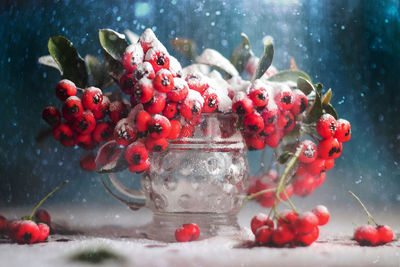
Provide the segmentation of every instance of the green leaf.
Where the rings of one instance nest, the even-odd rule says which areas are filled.
[[[98,58],[95,57],[88,54],[85,58],[86,65],[89,73],[92,79],[93,85],[99,88],[103,88],[112,81],[110,77],[106,71],[104,67]]]
[[[322,99],[322,103],[326,105],[328,105],[330,102],[332,95],[332,90],[330,89],[323,95]]]
[[[319,83],[315,84],[314,86],[316,90],[321,97],[322,94],[323,84]]]
[[[175,38],[170,41],[171,45],[180,53],[185,56],[193,60],[195,60],[196,56],[196,45],[194,41],[186,38]]]
[[[115,59],[103,49],[104,66],[107,72],[108,72],[110,76],[117,80],[121,79],[120,78],[124,73],[124,69],[121,62]]]
[[[76,49],[73,45],[67,38],[60,36],[56,36],[50,38],[48,42],[48,49],[50,54],[59,67],[61,71],[63,78],[68,79],[72,81],[78,86],[84,88],[87,86],[88,80],[88,76],[84,60],[81,58]]]
[[[121,34],[110,29],[100,29],[99,32],[99,36],[100,42],[104,50],[116,60],[120,60],[122,58],[125,51],[129,44],[128,43],[125,38],[125,35]]]
[[[301,77],[311,82],[311,78],[305,73],[301,71],[295,70],[285,70],[277,73],[268,78],[269,81],[278,82],[284,82],[291,81],[295,83],[296,83],[298,78]]]
[[[76,253],[69,258],[73,261],[82,262],[80,263],[100,264],[106,261],[112,260],[117,261],[122,263],[125,259],[120,255],[119,255],[114,252],[107,249],[102,248],[96,249],[98,248],[90,250],[86,250]]]
[[[222,72],[229,77],[236,76],[240,75],[239,74],[235,67],[230,63],[230,61],[223,56],[217,51],[213,49],[205,49],[201,55],[196,59],[197,63],[199,63],[207,65],[212,67]]]
[[[253,53],[251,50],[250,46],[250,42],[246,34],[242,33],[241,36],[242,40],[241,42],[232,52],[229,59],[231,63],[235,66],[239,73],[243,72],[249,60],[253,55]]]
[[[277,160],[280,164],[284,164],[288,161],[291,156],[292,153],[288,151],[284,151],[278,158]]]
[[[324,104],[323,102],[322,106],[323,112],[326,113],[330,114],[331,115],[336,119],[338,119],[338,115],[337,112],[334,107],[330,104]]]
[[[41,56],[38,60],[39,63],[56,69],[60,71],[60,73],[62,73],[61,69],[52,57],[51,55],[47,55],[45,56]]]
[[[307,123],[312,123],[318,121],[318,120],[321,116],[323,114],[322,105],[320,94],[316,91],[315,92],[315,97],[313,105],[311,107],[308,112],[305,120],[303,120]]]
[[[140,37],[140,36],[128,29],[127,28],[124,32],[128,40],[131,44],[137,43]]]
[[[297,80],[297,88],[299,89],[306,95],[310,94],[313,91],[315,91],[315,89],[312,83],[308,80],[302,77],[299,77]]]
[[[273,59],[274,53],[273,41],[272,37],[268,36],[267,35],[264,39],[264,51],[261,57],[258,65],[253,80],[258,79],[263,75],[264,75],[267,70],[271,65]]]

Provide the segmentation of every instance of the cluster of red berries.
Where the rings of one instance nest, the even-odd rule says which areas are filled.
[[[71,81],[64,79],[57,84],[55,91],[57,96],[63,103],[61,111],[54,106],[49,106],[44,109],[42,113],[42,117],[53,129],[53,137],[57,140],[64,146],[71,147],[77,145],[86,150],[93,150],[98,144],[111,140],[115,124],[121,118],[127,115],[127,107],[121,102],[110,102],[107,96],[104,96],[101,89],[94,87],[90,87],[85,89],[80,89]],[[96,170],[95,156],[92,152],[91,154],[85,154],[80,161],[82,169],[91,170]],[[110,116],[111,121],[100,121],[105,119],[106,115]],[[83,91],[81,97],[77,96],[79,90]]]
[[[185,224],[180,227],[181,228],[176,229],[175,234],[175,238],[177,242],[185,242],[194,241],[198,240],[200,233],[200,229],[196,224],[192,223],[188,224]]]
[[[278,215],[276,221],[276,228],[274,221],[265,214],[261,213],[253,217],[251,221],[251,229],[255,236],[255,240],[256,244],[264,246],[281,247],[309,246],[318,239],[319,233],[319,226],[325,225],[329,220],[330,216],[329,212],[325,206],[319,205],[312,210],[312,212],[306,212],[299,214],[293,211],[285,210]]]
[[[247,90],[247,94],[243,92],[238,92],[233,99],[233,103],[232,108],[239,116],[243,118],[244,136],[247,146],[249,150],[259,150],[264,149],[266,145],[272,148],[278,147],[280,141],[288,132],[292,131],[296,124],[296,116],[304,112],[308,106],[308,100],[306,96],[301,90],[297,89],[292,90],[291,88],[282,84],[276,86],[268,85],[257,78],[250,86]]]
[[[359,227],[355,230],[354,237],[355,240],[362,246],[373,246],[382,245],[390,242],[393,240],[394,234],[392,228],[386,225],[379,225],[375,227],[369,224],[365,225],[363,225]]]
[[[49,214],[46,210],[37,210],[34,216],[33,220],[27,219],[19,220],[9,223],[7,219],[4,216],[0,215],[0,233],[8,233],[8,237],[12,240],[20,244],[28,244],[44,242],[49,235],[50,231],[50,226],[51,218]]]
[[[342,143],[350,140],[351,136],[351,125],[347,120],[343,119],[336,120],[331,114],[325,114],[317,121],[316,128],[317,132],[322,138],[317,145],[313,142],[309,140],[305,140],[300,144],[301,152],[299,156],[300,165],[297,170],[295,179],[293,181],[293,193],[298,196],[305,196],[309,195],[324,182],[326,175],[325,171],[332,169],[334,165],[334,160],[341,155],[343,147]]]

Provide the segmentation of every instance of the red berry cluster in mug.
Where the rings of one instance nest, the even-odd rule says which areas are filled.
[[[319,205],[312,210],[312,212],[306,212],[299,214],[290,210],[286,210],[278,214],[275,221],[271,219],[265,214],[261,213],[253,217],[251,221],[251,229],[255,237],[255,243],[258,245],[276,247],[282,247],[309,246],[318,239],[319,233],[319,226],[325,225],[329,220],[330,216],[329,212],[325,206]]]

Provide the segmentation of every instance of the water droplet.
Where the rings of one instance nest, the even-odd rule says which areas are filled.
[[[341,30],[345,30],[346,27],[343,25],[341,26]]]

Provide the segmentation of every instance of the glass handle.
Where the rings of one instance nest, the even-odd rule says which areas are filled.
[[[145,195],[143,191],[130,189],[123,185],[113,173],[107,174],[100,174],[100,178],[103,184],[106,189],[112,196],[128,206],[130,208],[133,210],[137,210],[145,205]]]

